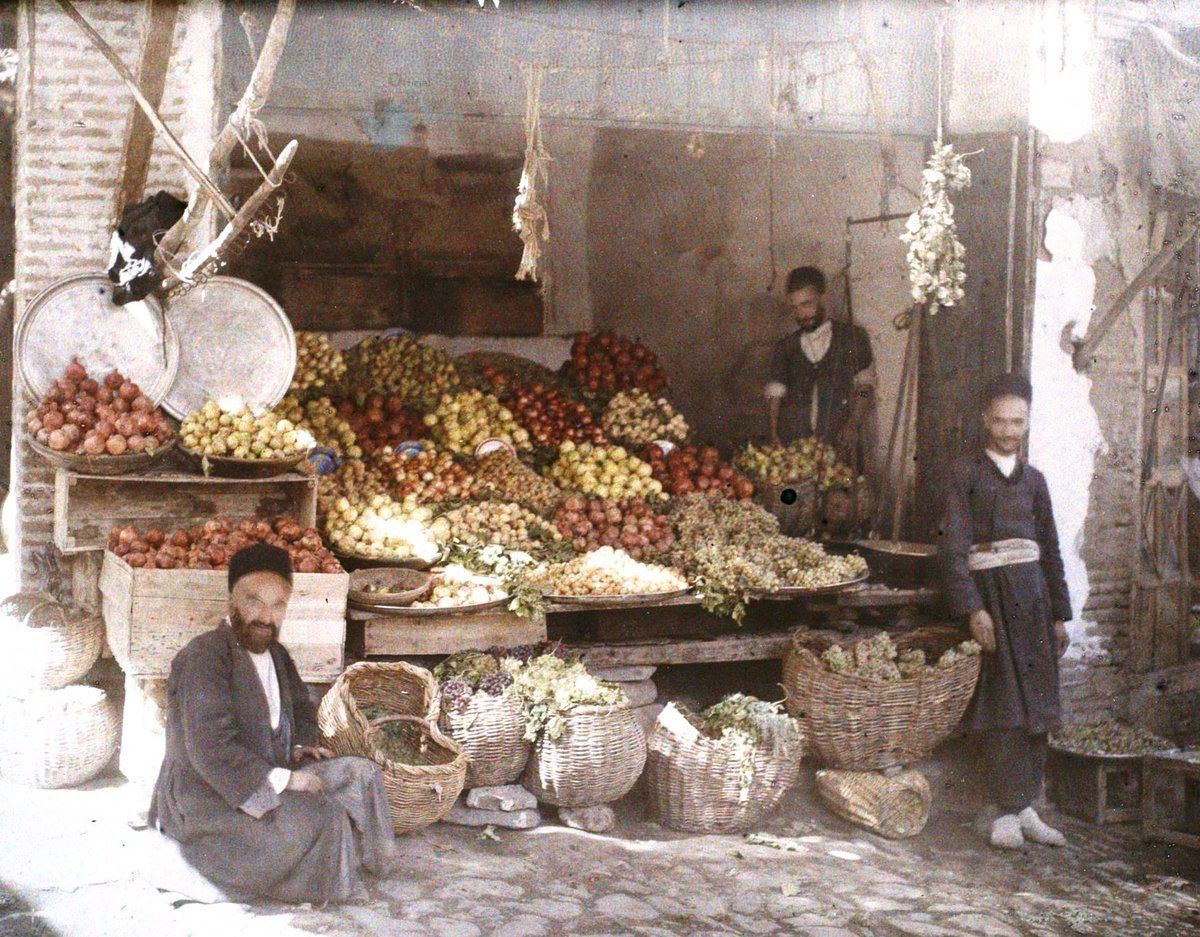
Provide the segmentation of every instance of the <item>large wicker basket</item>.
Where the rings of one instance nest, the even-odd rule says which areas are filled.
[[[0,647],[5,648],[0,660],[0,686],[13,695],[22,696],[35,691],[63,688],[82,678],[93,666],[100,655],[103,638],[103,622],[101,618],[63,607],[46,593],[20,593],[0,602]]]
[[[544,735],[537,741],[523,775],[523,784],[542,802],[562,807],[581,807],[601,805],[618,800],[630,791],[640,776],[646,760],[646,739],[638,719],[625,704],[609,706],[580,706],[564,714],[564,728],[560,738],[552,740]]]
[[[24,699],[10,698],[0,701],[0,776],[9,781],[39,788],[59,788],[79,785],[95,777],[110,763],[118,747],[119,723],[115,709],[102,689],[89,686],[71,686],[67,688],[35,692]]]
[[[821,653],[835,641],[823,635],[801,631],[794,634],[784,659],[783,671],[788,711],[799,720],[814,755],[824,766],[857,770],[874,770],[913,763],[927,757],[958,725],[974,691],[979,673],[980,657],[965,655],[948,667],[926,667],[920,676],[893,682],[871,681],[855,675],[833,674],[820,659]],[[947,627],[929,627],[894,636],[898,648],[923,648],[929,661],[934,664],[944,652],[964,640],[961,631]]]
[[[649,739],[646,775],[650,801],[663,825],[686,832],[722,833],[748,831],[776,808],[784,796],[797,782],[804,743],[800,731],[778,731],[753,748],[748,785],[743,778],[743,761],[730,741],[705,736],[690,724],[673,704],[669,704],[657,721]]]
[[[838,816],[888,838],[897,839],[915,836],[923,830],[928,818],[932,797],[928,781],[919,772],[908,770],[891,777],[874,772],[823,770],[816,773],[816,786],[821,799]]]
[[[358,662],[345,671],[325,695],[318,710],[318,726],[327,745],[338,754],[371,758],[382,766],[396,833],[412,833],[444,818],[464,786],[467,760],[459,745],[442,734],[435,722],[439,705],[436,681],[429,671],[401,662]],[[402,721],[408,746],[421,753],[421,760],[431,764],[406,764],[389,760],[380,753],[377,734],[380,725]],[[387,712],[387,716],[370,721],[363,713],[363,707]]]
[[[464,712],[453,712],[442,706],[438,727],[462,747],[468,759],[466,788],[503,785],[516,781],[527,764],[532,746],[526,738],[521,699],[511,692],[498,697],[476,691]]]

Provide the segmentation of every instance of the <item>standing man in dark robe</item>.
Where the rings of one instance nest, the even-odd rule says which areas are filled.
[[[396,843],[380,768],[364,758],[337,757],[317,744],[316,712],[290,655],[277,640],[291,594],[292,568],[287,551],[260,542],[236,553],[229,562],[230,614],[220,626],[193,639],[174,659],[169,677],[166,752],[151,804],[151,824],[179,842],[186,860],[233,898],[265,897],[288,902],[322,904],[347,901],[359,890],[359,867],[378,875],[390,869]]]
[[[1065,626],[1072,614],[1049,492],[1044,476],[1020,457],[1028,429],[1031,389],[1028,381],[1018,375],[1005,375],[991,382],[986,392],[983,419],[987,442],[982,452],[955,460],[946,486],[940,532],[946,599],[952,613],[968,620],[971,635],[984,649],[979,683],[966,718],[968,730],[982,734],[991,773],[994,798],[1002,813],[992,825],[991,843],[998,848],[1020,849],[1027,840],[1060,847],[1065,842],[1063,835],[1043,822],[1032,805],[1042,791],[1048,734],[1059,726],[1061,717],[1058,661],[1069,643]]]
[[[869,336],[861,326],[828,318],[825,306],[826,276],[816,267],[799,267],[790,272],[786,285],[787,300],[798,329],[775,344],[769,382],[763,391],[768,404],[769,435],[774,444],[812,436],[834,445],[843,461],[855,464],[860,433],[871,409],[876,382],[873,357]]]

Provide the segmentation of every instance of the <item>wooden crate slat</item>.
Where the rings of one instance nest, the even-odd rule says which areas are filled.
[[[364,648],[367,656],[416,656],[448,654],[463,650],[482,649],[493,646],[512,647],[545,641],[547,636],[545,625],[505,612],[431,619],[391,617],[369,619],[364,626]]]
[[[707,663],[719,663],[782,658],[791,640],[790,632],[770,632],[770,633],[730,635],[707,639],[668,639],[620,644],[571,645],[582,652],[586,663],[595,667],[669,665]]]
[[[307,526],[316,526],[316,481],[314,477],[293,474],[270,479],[218,479],[178,473],[115,477],[80,475],[59,469],[55,475],[54,543],[65,554],[105,549],[109,532],[117,526],[154,527],[166,530],[195,526],[216,516],[249,517],[290,517]]]

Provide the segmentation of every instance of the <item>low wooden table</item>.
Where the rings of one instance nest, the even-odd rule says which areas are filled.
[[[1144,767],[1142,820],[1144,838],[1200,849],[1200,749],[1147,756]]]

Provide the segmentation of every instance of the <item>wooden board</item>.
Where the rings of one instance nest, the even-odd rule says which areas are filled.
[[[754,634],[736,634],[707,639],[667,639],[619,644],[571,644],[572,648],[582,652],[586,663],[595,667],[669,665],[732,662],[740,661],[781,659],[791,640],[790,632],[767,632]]]
[[[105,552],[100,575],[100,590],[109,648],[128,676],[166,677],[175,654],[195,636],[213,627],[227,614],[227,577],[224,571],[135,569],[111,552]],[[350,577],[346,574],[297,574],[280,638],[292,655],[303,680],[317,682],[335,679],[343,670],[345,635],[345,609]]]
[[[312,476],[293,474],[264,480],[213,478],[175,472],[154,473],[137,476],[108,477],[55,471],[54,543],[63,554],[70,554],[105,549],[111,529],[128,525],[142,529],[153,526],[168,531],[197,525],[216,516],[273,518],[289,517],[308,527],[315,526],[317,479]]]
[[[1198,807],[1200,787],[1200,760],[1194,760],[1196,753],[1152,755],[1146,758],[1144,765],[1142,816],[1144,838],[1185,846],[1192,849],[1200,849],[1200,819]]]
[[[367,656],[415,656],[448,654],[463,650],[484,649],[492,646],[513,647],[546,641],[546,626],[508,612],[499,612],[441,619],[417,619],[393,617],[371,617],[364,625],[364,651]]]

